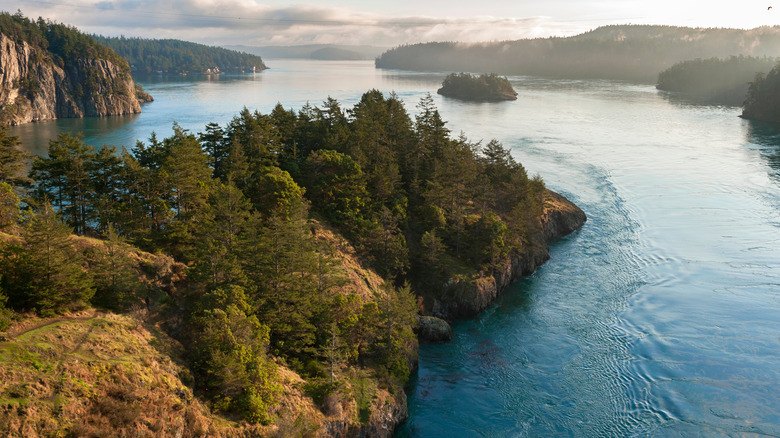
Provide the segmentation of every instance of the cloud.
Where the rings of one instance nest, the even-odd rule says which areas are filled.
[[[306,5],[272,6],[260,4],[253,0],[175,0],[164,2],[156,0],[105,0],[98,2],[87,0],[63,0],[59,1],[27,1],[22,9],[29,16],[40,16],[76,26],[86,32],[108,35],[121,35],[154,38],[175,38],[211,44],[277,45],[309,44],[314,43],[369,44],[384,46],[431,41],[456,41],[471,42],[514,39],[555,35],[569,35],[585,29],[583,23],[560,23],[545,17],[499,18],[488,16],[467,17],[401,16],[390,16],[339,7]]]

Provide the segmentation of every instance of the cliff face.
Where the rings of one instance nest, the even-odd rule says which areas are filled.
[[[553,240],[568,234],[580,228],[586,222],[586,215],[582,210],[559,194],[548,190],[544,198],[544,209],[536,234],[524,250],[507,260],[491,275],[457,281],[450,281],[445,287],[440,299],[434,301],[431,313],[435,316],[449,320],[475,316],[493,302],[499,294],[520,278],[529,275],[550,258],[548,244]]]
[[[140,113],[141,109],[136,96],[135,85],[129,74],[106,59],[78,59],[66,69],[57,65],[45,49],[30,46],[27,42],[17,42],[0,33],[0,122],[13,125],[58,118],[94,117]]]

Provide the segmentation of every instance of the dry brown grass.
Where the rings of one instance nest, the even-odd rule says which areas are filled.
[[[179,379],[182,369],[168,357],[151,346],[152,335],[134,320],[126,316],[97,314],[88,319],[51,320],[48,324],[30,329],[0,344],[0,436],[19,437],[65,436],[188,437],[218,435],[208,410]]]

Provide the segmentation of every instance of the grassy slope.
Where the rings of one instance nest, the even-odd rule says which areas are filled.
[[[378,386],[371,370],[337,366],[336,375],[341,384],[338,390],[326,400],[318,400],[321,409],[307,393],[307,381],[280,364],[277,376],[285,391],[272,413],[276,421],[272,426],[249,425],[216,415],[192,391],[192,377],[183,360],[185,348],[159,328],[166,323],[157,315],[149,315],[142,305],[132,313],[123,315],[101,312],[94,309],[47,319],[25,314],[4,333],[0,333],[0,436],[19,437],[57,436],[121,436],[146,437],[175,436],[184,438],[192,436],[312,436],[326,431],[346,433],[384,416],[395,397]],[[341,281],[337,289],[343,294],[354,293],[365,301],[382,299],[382,278],[361,266],[348,242],[330,228],[314,221],[316,240],[333,248]],[[128,246],[127,250],[143,283],[176,294],[178,289],[186,286],[186,267],[167,256],[150,254]],[[83,251],[99,250],[103,243],[100,239],[72,236],[74,245]],[[18,241],[18,237],[0,233],[0,242]]]

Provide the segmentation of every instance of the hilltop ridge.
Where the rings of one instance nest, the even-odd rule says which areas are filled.
[[[489,71],[504,75],[531,75],[558,78],[585,79],[611,79],[655,83],[658,74],[676,63],[697,58],[728,57],[733,55],[776,56],[780,51],[780,26],[761,27],[750,30],[643,25],[613,25],[601,27],[572,37],[554,37],[468,44],[451,42],[422,43],[397,47],[386,51],[376,59],[376,67],[422,71],[455,71],[476,72]]]

